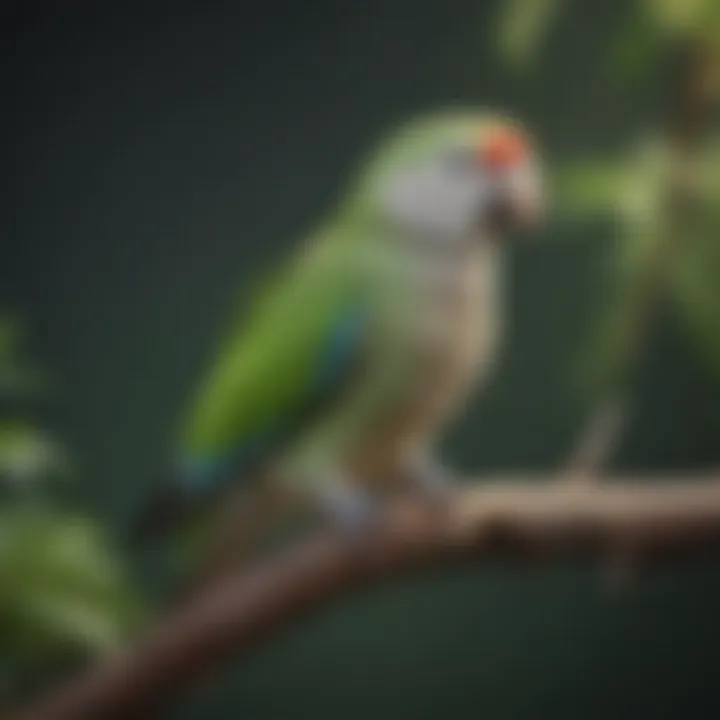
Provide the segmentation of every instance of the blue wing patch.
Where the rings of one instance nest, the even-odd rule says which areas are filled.
[[[367,311],[364,307],[359,306],[350,310],[332,329],[325,350],[321,356],[316,377],[317,386],[315,391],[322,394],[335,392],[344,382],[355,365],[362,347],[366,326]]]

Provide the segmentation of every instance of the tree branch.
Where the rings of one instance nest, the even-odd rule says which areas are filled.
[[[617,479],[601,485],[540,482],[548,478],[520,476],[492,480],[460,491],[444,515],[431,515],[406,501],[390,508],[385,522],[363,546],[350,544],[327,533],[316,535],[277,556],[263,560],[242,574],[222,581],[187,606],[162,619],[154,629],[132,647],[101,662],[33,706],[17,713],[13,720],[106,720],[154,716],[154,709],[193,684],[231,655],[237,660],[247,655],[254,647],[310,611],[316,611],[346,592],[396,578],[418,569],[461,562],[502,559],[545,560],[562,558],[631,556],[638,561],[673,560],[689,554],[720,550],[720,477],[672,478],[670,484],[648,477],[649,483]]]

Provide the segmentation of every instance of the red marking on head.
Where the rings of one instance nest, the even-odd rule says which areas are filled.
[[[503,171],[516,167],[526,161],[530,154],[530,148],[528,139],[519,129],[511,127],[498,127],[483,136],[479,149],[480,160],[485,167],[492,171]]]

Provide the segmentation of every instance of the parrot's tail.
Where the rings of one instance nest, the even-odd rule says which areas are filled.
[[[199,514],[212,500],[209,492],[205,498],[194,489],[188,488],[177,482],[164,482],[151,496],[149,500],[141,510],[131,530],[131,541],[140,546],[159,542],[166,538],[175,530]]]
[[[235,497],[228,498],[214,519],[204,558],[183,592],[185,598],[193,596],[227,575],[236,573],[254,556],[264,548],[289,541],[306,523],[309,518],[307,499],[290,489],[281,487],[266,481],[260,481],[239,491]]]
[[[169,481],[162,484],[142,510],[130,532],[130,543],[143,551],[176,537],[176,530],[184,529],[178,540],[189,539],[190,563],[197,566],[191,575],[183,580],[177,592],[176,602],[185,602],[229,573],[235,573],[258,552],[267,547],[284,542],[301,530],[313,518],[306,496],[291,489],[279,486],[266,478],[256,476],[252,482],[246,482],[233,492],[231,488],[198,489],[185,486],[181,483]],[[200,536],[192,534],[192,527],[200,530]]]

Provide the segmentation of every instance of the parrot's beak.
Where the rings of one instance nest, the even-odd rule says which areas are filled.
[[[528,169],[510,183],[501,185],[489,200],[484,211],[484,224],[491,232],[500,233],[523,234],[530,233],[541,225],[544,217],[545,202],[541,190],[542,185],[539,178],[534,170]]]
[[[514,220],[513,225],[522,231],[532,231],[541,226],[544,218],[544,201],[539,193],[534,192],[532,193],[521,193],[512,201]]]
[[[484,228],[494,234],[529,234],[541,226],[544,215],[542,202],[536,198],[529,198],[504,196],[491,201],[482,214],[482,224]]]

